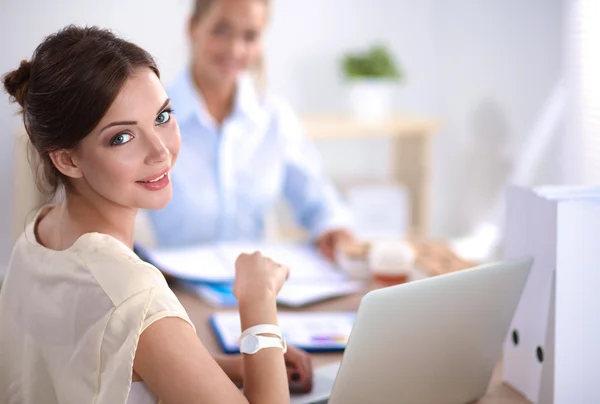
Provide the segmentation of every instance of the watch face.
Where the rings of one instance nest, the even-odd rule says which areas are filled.
[[[258,339],[255,335],[249,334],[251,335],[246,335],[241,342],[241,352],[243,353],[247,353],[252,354],[258,351],[259,347],[259,343]]]

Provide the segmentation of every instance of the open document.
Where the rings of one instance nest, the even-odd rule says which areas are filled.
[[[278,303],[292,307],[297,307],[333,297],[354,293],[363,290],[365,286],[364,283],[352,281],[332,263],[320,255],[314,246],[302,244],[260,244],[225,243],[172,249],[156,249],[144,251],[147,259],[166,274],[184,281],[189,289],[204,297],[212,304],[218,306],[226,306],[236,304],[231,292],[231,285],[235,276],[235,262],[239,254],[257,251],[290,268],[290,276],[278,295]]]

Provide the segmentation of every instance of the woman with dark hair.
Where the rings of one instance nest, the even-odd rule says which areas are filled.
[[[170,201],[172,192],[170,174],[180,148],[179,128],[153,58],[146,51],[101,29],[70,26],[46,38],[36,49],[30,61],[23,61],[18,69],[3,76],[4,89],[22,108],[23,119],[33,150],[38,183],[50,197],[61,191],[53,204],[42,207],[15,245],[0,296],[0,402],[9,404],[158,403],[282,403],[290,401],[284,358],[285,343],[277,326],[276,295],[287,276],[288,269],[257,253],[238,257],[234,290],[241,316],[244,388],[242,393],[201,343],[187,314],[157,269],[139,259],[132,251],[135,219],[138,209],[161,209]]]

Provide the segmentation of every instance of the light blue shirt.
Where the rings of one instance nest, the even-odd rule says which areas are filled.
[[[316,237],[329,229],[349,226],[349,216],[330,181],[325,177],[318,154],[313,144],[306,138],[298,119],[286,103],[272,97],[259,95],[251,78],[244,76],[239,79],[232,114],[219,126],[207,111],[203,99],[193,84],[190,71],[185,71],[168,91],[181,132],[182,146],[171,176],[173,191],[172,201],[162,210],[148,212],[160,246],[177,246],[220,241],[258,241],[264,236],[265,215],[282,196],[288,201],[298,221]]]

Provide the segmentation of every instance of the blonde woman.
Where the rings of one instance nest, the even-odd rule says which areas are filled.
[[[336,246],[351,238],[348,213],[329,180],[324,174],[314,146],[307,140],[296,116],[287,104],[262,90],[262,41],[269,17],[270,5],[268,0],[196,0],[189,24],[191,51],[190,65],[168,90],[178,116],[182,137],[182,148],[178,165],[173,172],[174,197],[164,210],[150,212],[150,219],[159,244],[163,246],[176,246],[223,241],[257,241],[263,236],[265,215],[277,200],[284,196],[299,222],[307,229],[323,254],[332,260]],[[286,38],[292,47],[294,38]]]

